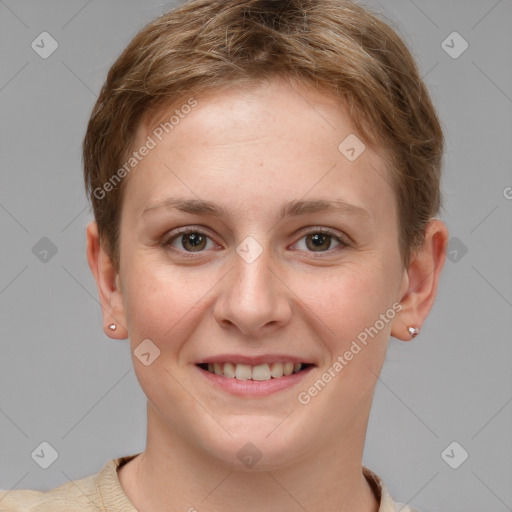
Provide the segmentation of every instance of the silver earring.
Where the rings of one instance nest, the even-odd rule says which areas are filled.
[[[412,338],[413,338],[418,335],[419,331],[419,328],[411,326],[409,326],[408,329],[408,331]]]
[[[108,326],[108,327],[111,331],[115,331],[117,327],[115,323],[113,323]]]

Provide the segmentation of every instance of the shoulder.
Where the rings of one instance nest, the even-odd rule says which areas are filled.
[[[93,504],[98,501],[98,495],[95,488],[94,482],[96,475],[72,482],[68,482],[48,491],[22,490],[0,491],[0,511],[5,512],[48,512],[52,511],[67,512],[97,510],[102,510],[102,507],[97,507]]]
[[[373,490],[377,498],[377,500],[380,504],[378,512],[420,512],[407,505],[393,500],[383,480],[375,473],[367,467],[363,466],[363,473]]]
[[[0,491],[0,512],[93,512],[112,510],[112,505],[120,512],[124,511],[131,512],[135,510],[127,499],[120,486],[117,476],[117,467],[134,456],[121,457],[123,458],[109,460],[99,472],[90,476],[77,480],[67,482],[49,491],[22,490]]]

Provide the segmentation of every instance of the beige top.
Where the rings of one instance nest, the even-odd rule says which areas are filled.
[[[66,483],[47,492],[30,490],[0,491],[0,512],[96,512],[100,511],[133,512],[137,511],[124,492],[119,482],[117,469],[137,455],[137,454],[109,460],[100,472],[85,478]],[[363,466],[363,472],[374,492],[380,504],[379,512],[419,512],[409,507],[393,501],[381,479],[369,469]]]

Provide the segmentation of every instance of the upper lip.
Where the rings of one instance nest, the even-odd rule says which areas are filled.
[[[287,362],[309,364],[313,364],[309,358],[304,358],[283,354],[265,354],[257,356],[253,356],[232,354],[220,354],[213,356],[207,357],[196,362],[195,364],[220,363],[226,363],[243,364],[255,366],[267,363]]]

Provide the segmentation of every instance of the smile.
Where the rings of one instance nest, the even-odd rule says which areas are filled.
[[[273,379],[277,379],[297,373],[311,365],[304,363],[283,362],[266,363],[257,365],[241,364],[228,362],[224,363],[205,363],[197,365],[210,373],[232,379],[260,381],[267,381]]]
[[[196,363],[195,367],[213,389],[243,398],[262,398],[297,386],[316,366],[315,364],[287,361],[285,359],[276,361],[277,357],[272,357],[273,362],[264,362],[263,357],[254,359],[253,364],[248,364],[250,358],[243,357],[241,362],[220,362],[224,359],[230,361],[229,357],[223,358],[217,357],[215,362],[211,361]]]

